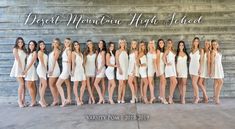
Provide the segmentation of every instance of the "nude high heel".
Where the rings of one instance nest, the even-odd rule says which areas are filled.
[[[169,98],[168,103],[170,104],[174,104],[173,99],[172,95],[171,97],[170,95]]]

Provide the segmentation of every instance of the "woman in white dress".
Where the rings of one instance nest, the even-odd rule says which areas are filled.
[[[28,51],[26,67],[23,73],[25,75],[25,79],[29,93],[31,98],[31,102],[30,106],[32,107],[36,105],[36,96],[37,92],[36,87],[36,80],[38,80],[38,77],[36,72],[35,63],[37,58],[37,54],[36,51],[37,45],[36,41],[32,40],[31,40],[28,45]]]
[[[118,91],[118,103],[125,103],[125,95],[126,85],[128,77],[128,56],[127,52],[126,48],[127,50],[126,40],[122,39],[120,39],[119,42],[119,50],[117,50],[115,56],[116,56],[115,60],[116,58],[116,63],[118,67],[117,68],[116,77],[119,82]]]
[[[45,95],[45,91],[47,87],[47,63],[48,57],[46,53],[46,46],[44,41],[40,40],[39,42],[38,40],[38,57],[39,63],[37,67],[36,71],[38,75],[40,80],[39,85],[39,92],[40,98],[39,103],[41,106],[42,107],[46,107],[47,105],[46,101],[44,97]]]
[[[51,106],[55,106],[58,105],[59,101],[59,95],[58,90],[56,86],[56,83],[60,74],[60,69],[58,63],[58,59],[61,51],[60,50],[61,42],[59,38],[55,38],[54,40],[53,38],[52,46],[52,50],[49,54],[48,61],[48,70],[49,86],[52,94],[53,100],[53,101],[51,105]]]
[[[10,77],[15,77],[17,80],[19,84],[18,91],[18,104],[20,108],[25,107],[25,88],[24,77],[23,72],[25,68],[26,52],[24,39],[22,37],[18,37],[15,42],[14,48],[13,49],[13,53],[15,60],[13,66],[11,70]]]
[[[198,37],[195,37],[192,42],[192,46],[190,56],[189,73],[191,77],[193,87],[194,95],[194,99],[193,103],[196,104],[198,103],[200,99],[199,96],[198,82],[199,76],[201,73],[201,67],[202,57],[204,57],[200,55],[199,47],[200,41]]]
[[[102,87],[103,92],[101,92],[101,90],[99,86],[100,81],[103,79],[104,79],[105,75],[105,59],[106,49],[106,45],[104,41],[101,41],[100,43],[99,41],[98,48],[99,46],[98,51],[98,55],[96,61],[96,76],[94,84],[95,87],[99,96],[99,102],[97,104],[105,103],[104,99],[105,87],[106,86]]]
[[[185,104],[186,87],[188,74],[188,67],[187,63],[189,60],[189,56],[187,52],[186,45],[185,47],[185,42],[183,41],[179,41],[178,44],[176,56],[176,69],[178,81],[178,85],[180,94],[180,100],[181,98],[180,102],[183,104]]]
[[[69,77],[71,73],[71,62],[72,54],[71,50],[72,46],[72,42],[70,38],[66,38],[64,41],[64,50],[62,54],[62,72],[59,77],[59,78],[56,83],[57,88],[59,93],[60,94],[62,103],[61,106],[62,107],[66,106],[67,104],[71,104],[71,86]],[[63,82],[65,82],[67,89],[67,99],[65,98],[64,91],[62,87]]]
[[[150,40],[148,44],[147,62],[147,69],[148,67],[147,71],[148,81],[150,91],[150,95],[151,97],[149,103],[153,103],[154,100],[155,102],[156,97],[155,99],[154,90],[154,75],[155,73],[157,77],[159,75],[157,69],[157,55],[155,47],[155,42],[154,40]]]
[[[131,98],[130,103],[136,103],[137,101],[137,93],[138,89],[137,82],[137,77],[139,76],[138,65],[138,59],[137,61],[138,53],[138,42],[136,40],[132,40],[130,48],[129,58],[128,73],[128,83],[131,90],[132,96],[132,100]],[[141,90],[141,97],[143,96],[142,89]]]
[[[96,59],[96,55],[94,46],[92,41],[91,40],[87,40],[86,47],[86,49],[84,53],[84,59],[85,69],[86,81],[88,82],[86,82],[88,90],[88,92],[89,92],[93,93],[89,95],[89,104],[95,104],[94,93],[94,84],[96,69],[95,65]]]
[[[164,71],[165,73],[165,65],[163,60],[163,56],[165,51],[165,43],[163,39],[159,39],[157,45],[157,69],[159,76],[160,79],[159,84],[160,82],[159,87],[159,96],[158,98],[162,104],[168,104],[168,103],[165,98],[165,97],[166,81]]]
[[[175,103],[173,101],[173,96],[177,83],[176,75],[175,60],[175,53],[173,47],[173,41],[170,39],[168,39],[167,42],[167,49],[164,54],[163,57],[164,63],[166,64],[165,71],[165,77],[168,78],[169,76],[170,80],[170,90],[169,99],[168,103],[171,104]]]
[[[220,95],[221,89],[223,85],[224,72],[222,64],[222,55],[219,49],[219,45],[217,41],[216,40],[212,40],[211,42],[212,46],[211,61],[211,70],[210,75],[214,80],[214,99],[216,104],[220,104]]]
[[[107,51],[106,58],[106,65],[108,66],[106,70],[105,71],[105,75],[107,76],[108,80],[108,87],[109,99],[109,103],[111,104],[115,104],[113,100],[113,93],[116,86],[114,73],[115,67],[117,67],[116,63],[115,62],[115,44],[112,42],[110,42],[109,45],[109,47]]]
[[[146,52],[147,54],[146,46],[144,41],[141,41],[139,45],[138,61],[139,67],[139,72],[141,79],[144,84],[143,87],[139,87],[142,88],[143,92],[143,100],[146,105],[148,103],[147,94],[148,83],[147,74],[147,61]]]
[[[71,81],[75,82],[72,84],[74,84],[73,89],[75,96],[75,100],[77,105],[82,105],[83,103],[83,97],[86,86],[86,79],[83,63],[83,55],[81,51],[80,45],[78,41],[74,41],[73,44],[72,61],[72,66],[71,77]],[[80,98],[78,95],[78,86],[79,82],[81,82],[80,94]],[[91,91],[88,93],[91,94]]]
[[[207,95],[205,82],[208,77],[209,79],[210,67],[210,45],[211,47],[210,42],[211,41],[207,40],[205,41],[205,45],[203,49],[201,49],[201,55],[203,56],[202,59],[203,57],[202,62],[202,72],[199,78],[198,83],[200,89],[201,87],[203,94],[204,102],[207,103],[208,103],[208,97]]]

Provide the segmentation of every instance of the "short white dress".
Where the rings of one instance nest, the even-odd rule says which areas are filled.
[[[188,74],[187,59],[187,55],[183,55],[185,56],[178,56],[177,59],[177,63],[176,67],[178,75],[177,73],[177,76],[179,78],[187,78]]]
[[[159,75],[163,75],[165,72],[165,65],[163,59],[163,57],[164,53],[162,52],[160,52],[160,60],[159,58],[160,62],[160,66],[159,71],[160,69],[159,74]]]
[[[85,70],[85,75],[88,77],[95,77],[96,70],[95,66],[96,67],[95,63],[96,59],[96,55],[94,52],[91,56],[89,53],[86,57]]]
[[[70,70],[68,66],[68,57],[67,52],[69,48],[67,48],[63,51],[62,56],[62,71],[59,77],[60,78],[64,80],[68,79],[70,74]]]
[[[42,62],[39,58],[39,63],[37,67],[36,71],[40,79],[41,78],[42,78],[46,80],[47,78],[47,63],[48,57],[44,52],[43,55],[43,60],[46,67],[46,69],[43,67]]]
[[[146,78],[147,76],[147,59],[146,55],[145,55],[141,57],[140,60],[140,64],[143,64],[141,65],[145,64],[145,66],[140,66],[139,69],[139,73],[141,77],[142,78]]]
[[[114,79],[114,70],[115,68],[111,66],[108,66],[106,70],[105,69],[105,74],[109,81],[110,80]],[[111,52],[110,60],[110,64],[115,65],[115,57],[113,53],[111,51],[110,54]]]
[[[19,66],[18,62],[15,58],[13,66],[10,73],[10,77],[24,77],[24,75],[22,75],[23,70],[24,72],[25,66],[26,54],[23,50],[19,49],[17,49],[17,54],[18,52],[19,59],[21,62],[23,69],[19,67]]]
[[[137,58],[135,53],[134,52],[130,54],[129,53],[129,58],[128,73],[129,76],[134,76],[139,77],[139,69],[137,64],[136,59]]]
[[[127,80],[128,78],[128,55],[126,51],[121,51],[120,55],[119,56],[119,63],[122,70],[122,74],[119,73],[119,68],[117,68],[117,70],[116,74],[117,80]]]
[[[202,68],[202,72],[200,76],[202,78],[209,78],[208,70],[207,66],[208,68],[207,64],[208,66],[207,53],[205,53],[204,56]]]
[[[156,53],[152,53],[148,52],[147,55],[147,71],[148,77],[153,77],[156,71],[154,64],[154,60],[156,60],[157,56],[156,58]]]
[[[99,74],[97,71],[96,75],[96,78],[104,78],[105,76],[105,68],[106,70],[105,66],[102,66],[102,57],[101,52],[100,52],[97,57],[97,70],[101,68],[102,67],[103,67],[100,72]]]
[[[214,68],[214,73],[212,77],[212,78],[216,79],[220,79],[224,78],[224,72],[222,64],[222,54],[217,52],[216,51],[215,58],[214,66],[215,70]]]
[[[60,69],[58,63],[58,62],[59,61],[55,60],[54,55],[55,57],[54,52],[53,50],[49,55],[48,62],[48,70],[49,72],[52,71],[54,62],[55,62],[55,65],[52,75],[49,75],[48,73],[48,77],[51,77],[56,78],[60,76]]]
[[[32,65],[27,72],[25,76],[25,80],[28,81],[34,81],[38,80],[38,77],[36,72],[35,63],[33,64]],[[26,68],[28,68],[33,59],[34,54],[36,54],[36,52],[32,52],[34,53],[30,53],[27,58]]]
[[[75,61],[75,67],[73,76],[71,76],[71,81],[81,81],[86,80],[85,71],[84,72],[83,61],[83,57],[82,53],[81,55],[75,52],[76,56]]]
[[[189,73],[190,75],[199,76],[199,73],[198,73],[200,65],[200,53],[198,49],[195,53],[192,53],[191,51],[190,56],[189,71]]]
[[[167,63],[171,63],[171,65],[166,65],[165,68],[165,76],[166,78],[169,77],[175,76],[176,78],[176,74],[175,61],[175,54],[174,53],[170,51],[167,56],[166,59],[167,57]]]

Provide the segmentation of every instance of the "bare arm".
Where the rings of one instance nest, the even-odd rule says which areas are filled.
[[[155,57],[153,58],[154,68],[155,66],[155,71],[157,75],[159,74],[158,69],[157,58],[157,54],[158,53],[154,52],[155,56],[154,54]]]
[[[76,56],[75,52],[72,52],[72,69],[71,74],[73,77],[76,65],[75,61],[76,63]]]
[[[116,56],[115,55],[117,67],[119,69],[119,73],[122,74],[122,70],[120,66],[119,57],[120,53],[119,50],[115,52],[117,53],[115,54]]]
[[[207,52],[207,68],[208,72],[207,70],[209,76],[211,72],[211,65],[210,67],[211,61],[210,56],[211,58],[210,52],[211,51]]]
[[[72,58],[72,54],[71,50],[67,50],[66,53],[68,56],[68,68],[70,74],[71,72],[71,66]]]
[[[110,63],[110,56],[111,58],[110,53],[107,53],[106,56],[106,65],[112,67],[116,67],[116,66]]]
[[[200,59],[199,72],[198,70],[199,74],[199,76],[202,72],[202,68],[204,61],[204,51],[205,50],[201,49],[200,55]]]
[[[44,53],[40,51],[38,53],[38,58],[45,70],[47,69],[46,65],[45,65],[43,53],[44,55]]]
[[[33,58],[28,67],[25,69],[24,73],[25,75],[32,66],[35,62],[37,58],[37,54],[35,50],[32,54],[33,54]]]
[[[56,50],[55,49],[54,53],[53,57],[54,55],[53,61],[54,59],[53,64],[52,70],[51,68],[49,75],[50,74],[52,74],[54,70],[56,63],[57,59],[58,60],[60,52],[58,51],[60,50]]]
[[[216,52],[212,51],[211,56],[211,61],[210,59],[211,65],[211,71],[210,76],[212,77],[214,74],[214,69],[215,65],[214,67],[215,62],[214,61],[215,53]]]
[[[164,64],[169,65],[170,65],[167,61],[167,56],[169,52],[169,50],[168,50],[164,52],[163,56],[163,60]]]

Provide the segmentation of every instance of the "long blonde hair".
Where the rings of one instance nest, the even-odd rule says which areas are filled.
[[[72,50],[72,39],[70,38],[66,38],[64,39],[69,41],[69,50],[73,51]],[[66,46],[64,46],[63,50],[67,49],[66,48]]]
[[[200,39],[197,37],[195,37],[192,42],[191,51],[194,51],[195,47],[194,44],[195,40],[199,40],[198,46],[197,46],[199,50],[200,48]]]
[[[211,44],[212,48],[211,46],[212,52],[214,50],[213,45],[214,42],[217,43],[218,47],[217,46],[217,51],[220,52],[220,50],[219,45],[217,40],[213,39],[212,41],[211,39]]]
[[[58,43],[58,48],[56,49],[61,50],[61,40],[59,38],[55,38],[55,39],[52,40],[55,41]],[[54,43],[53,42],[51,47],[53,52],[54,48]]]
[[[153,41],[154,46],[154,50],[156,50],[155,44],[155,40],[151,39],[148,44],[148,52],[150,49],[149,45],[151,41],[152,43]]]
[[[130,52],[131,53],[136,50],[138,51],[138,44],[137,39],[136,41],[135,39],[131,41]],[[136,44],[136,48],[134,48],[132,47],[135,42]]]
[[[125,39],[120,39],[118,43],[118,48],[120,49],[121,46],[120,45],[123,41],[125,45],[125,51],[127,48],[127,44]]]
[[[139,53],[143,52],[145,55],[147,52],[146,47],[146,43],[143,41],[142,40],[139,44]],[[142,50],[141,44],[144,44],[145,48],[146,49]]]

